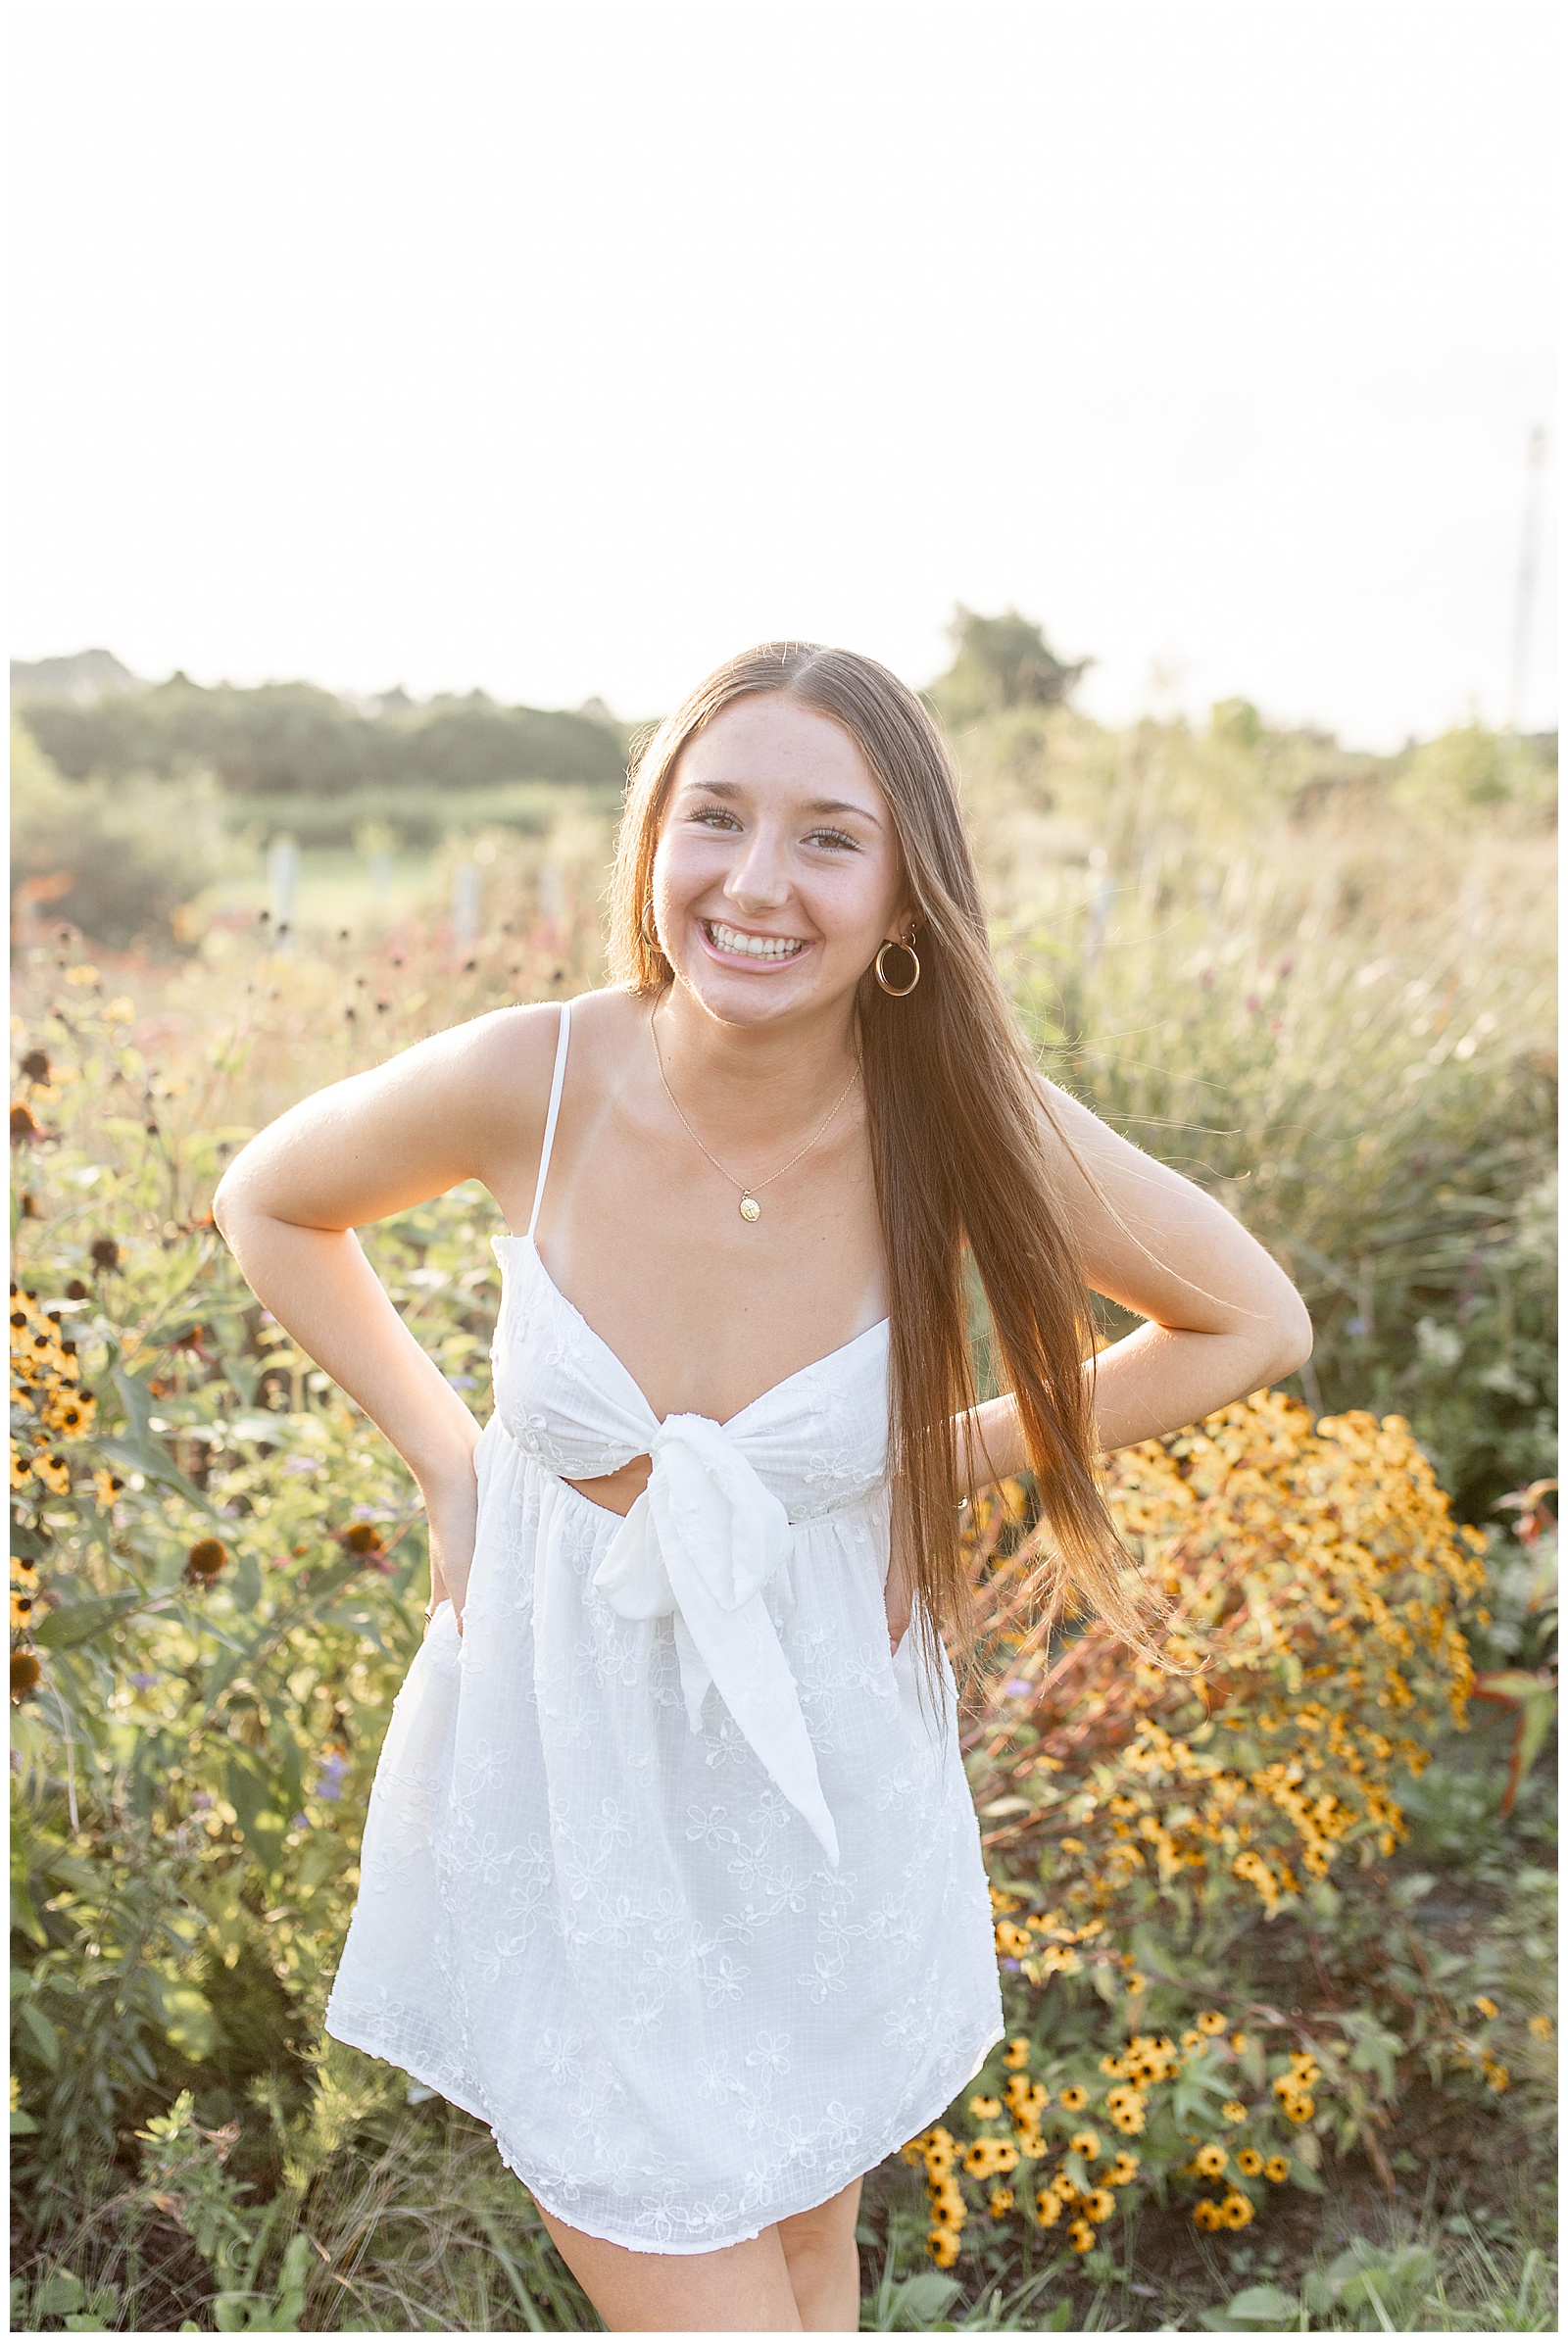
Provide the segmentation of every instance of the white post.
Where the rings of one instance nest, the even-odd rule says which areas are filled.
[[[299,869],[299,849],[293,837],[283,835],[274,838],[270,847],[268,858],[270,914],[274,950],[291,950],[295,923]]]
[[[1088,903],[1084,945],[1084,970],[1090,975],[1098,963],[1115,895],[1115,888],[1108,869],[1105,849],[1098,846],[1091,850],[1088,859],[1089,871],[1095,875],[1096,883]]]

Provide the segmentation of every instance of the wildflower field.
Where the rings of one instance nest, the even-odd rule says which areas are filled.
[[[1172,722],[1108,734],[1059,708],[993,709],[957,734],[1002,967],[1047,1066],[1114,1123],[1220,1195],[1290,1268],[1312,1306],[1319,1345],[1305,1376],[1109,1462],[1108,1493],[1134,1561],[1168,1602],[1157,1667],[1081,1619],[1042,1640],[1026,1593],[1038,1543],[1027,1484],[1005,1484],[975,1506],[971,1549],[982,1665],[962,1730],[992,1881],[1008,2036],[958,2102],[866,2183],[862,2324],[878,2330],[1553,2329],[1555,1611],[1550,774],[1531,745],[1469,730],[1384,760],[1267,730],[1239,703],[1197,733]],[[285,936],[198,895],[139,950],[109,949],[34,902],[20,935],[13,1021],[13,2324],[34,2330],[577,2331],[597,2323],[478,2124],[319,2032],[319,2016],[357,1884],[358,1829],[391,1700],[417,1642],[427,1559],[413,1485],[383,1440],[246,1292],[210,1221],[211,1192],[233,1148],[296,1096],[503,1000],[561,998],[596,982],[609,814],[564,783],[543,825],[538,785],[526,828],[476,822],[445,845],[483,872],[477,933],[456,942],[438,911],[372,913]],[[487,1411],[495,1207],[467,1187],[367,1232],[369,1253],[415,1331],[481,1416]]]

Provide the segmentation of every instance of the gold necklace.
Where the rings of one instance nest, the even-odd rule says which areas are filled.
[[[657,1033],[657,1005],[650,1018],[650,1029],[662,1082],[671,1104],[690,1137],[711,1165],[740,1193],[739,1213],[744,1221],[754,1225],[760,1217],[761,1207],[752,1187],[737,1180],[720,1164],[695,1131],[681,1108],[667,1080]],[[857,1066],[824,1121],[801,1148],[773,1173],[756,1184],[757,1189],[765,1188],[799,1162],[825,1134],[858,1078]]]

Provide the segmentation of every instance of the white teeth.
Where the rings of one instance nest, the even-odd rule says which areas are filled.
[[[775,961],[794,957],[805,949],[804,943],[797,939],[761,937],[744,934],[721,923],[709,921],[708,932],[715,948],[730,954],[750,956],[759,959]]]

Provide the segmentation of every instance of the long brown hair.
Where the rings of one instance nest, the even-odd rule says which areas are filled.
[[[1028,1453],[1056,1550],[1041,1577],[1042,1607],[1049,1618],[1069,1584],[1114,1624],[1137,1635],[1134,1607],[1119,1582],[1126,1561],[1096,1477],[1091,1300],[1048,1166],[1038,1117],[1051,1109],[994,969],[976,870],[960,819],[954,768],[943,737],[918,698],[885,667],[858,654],[807,644],[773,642],[731,659],[701,683],[641,750],[630,778],[612,883],[609,944],[612,974],[638,995],[663,990],[673,969],[643,929],[661,822],[683,747],[723,707],[744,696],[779,692],[838,723],[853,737],[887,800],[902,853],[907,897],[917,911],[920,982],[906,999],[885,996],[868,969],[857,991],[859,1053],[889,1288],[892,1458],[897,1504],[917,1596],[914,1622],[928,1659],[943,1629],[964,1655],[969,1592],[961,1552],[956,1417],[977,1402],[963,1260],[966,1245],[988,1305],[998,1385],[1015,1393]]]

